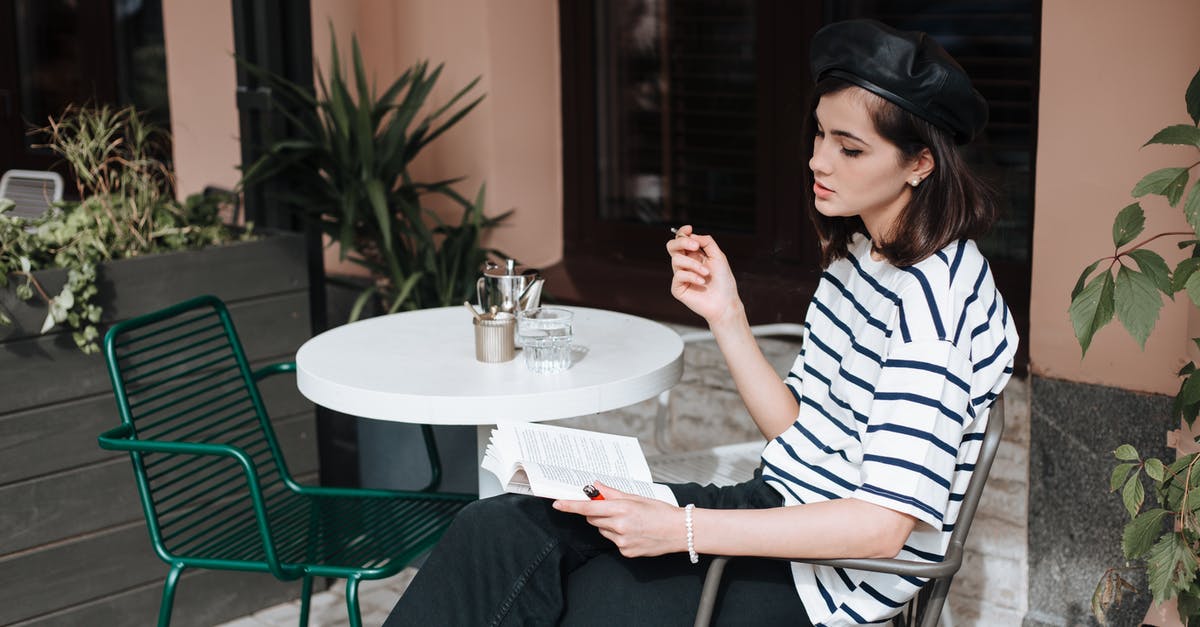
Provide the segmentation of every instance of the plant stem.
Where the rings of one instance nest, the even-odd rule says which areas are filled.
[[[1194,236],[1195,232],[1182,231],[1184,232],[1166,232],[1155,235],[1130,246],[1122,251],[1115,252],[1114,255],[1102,257],[1098,262],[1109,258],[1112,262],[1109,267],[1111,269],[1112,265],[1118,262],[1119,258],[1127,255],[1131,252],[1138,249],[1159,238],[1169,236]],[[1196,165],[1200,165],[1199,161]]]

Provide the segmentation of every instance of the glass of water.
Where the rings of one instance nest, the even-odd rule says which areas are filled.
[[[517,327],[517,344],[521,346],[527,368],[536,373],[552,373],[564,371],[571,366],[571,353],[573,312],[561,308],[547,307],[538,307],[518,312]]]

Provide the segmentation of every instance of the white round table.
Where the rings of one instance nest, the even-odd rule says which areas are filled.
[[[541,421],[586,415],[620,408],[651,398],[673,386],[681,378],[683,345],[678,333],[659,323],[627,314],[590,308],[564,307],[574,312],[573,364],[567,371],[542,375],[528,371],[520,350],[513,361],[487,364],[474,359],[474,331],[469,313],[461,306],[398,313],[359,321],[326,331],[304,343],[296,354],[298,391],[314,403],[347,414],[380,420],[443,425],[478,425],[477,445],[480,459],[494,424],[504,421]],[[480,497],[500,493],[499,483],[491,473],[480,470]]]

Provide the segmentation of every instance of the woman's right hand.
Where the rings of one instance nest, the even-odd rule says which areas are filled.
[[[671,259],[673,273],[671,291],[673,296],[712,325],[719,322],[724,316],[741,307],[735,280],[727,259],[711,236],[695,234],[689,224],[678,229],[675,237],[667,243],[666,247]]]

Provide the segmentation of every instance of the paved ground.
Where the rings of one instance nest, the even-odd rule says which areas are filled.
[[[409,567],[391,579],[361,582],[359,590],[359,599],[364,627],[378,627],[383,623],[395,602],[401,595],[416,571]],[[339,580],[331,589],[312,595],[309,622],[309,627],[348,627],[349,623],[344,597],[344,580]],[[299,618],[299,600],[267,608],[256,613],[221,625],[216,627],[297,627]]]

